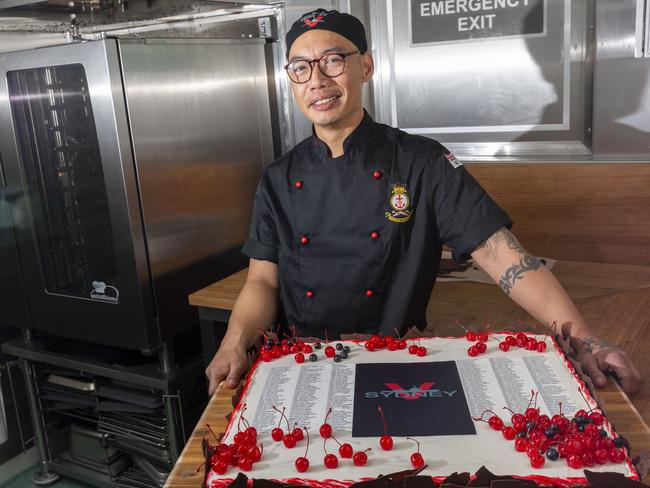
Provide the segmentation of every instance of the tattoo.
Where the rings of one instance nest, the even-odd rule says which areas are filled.
[[[495,247],[504,241],[508,248],[515,251],[521,255],[521,257],[518,264],[514,264],[508,268],[499,281],[499,287],[508,295],[518,279],[522,279],[525,272],[538,270],[541,264],[539,260],[528,253],[511,232],[507,228],[503,227],[494,233],[484,244],[487,247]]]
[[[613,347],[612,345],[601,340],[595,337],[588,336],[590,337],[585,337],[579,340],[584,349],[588,353],[593,353],[601,349],[609,347]]]
[[[519,280],[523,278],[523,274],[528,271],[536,271],[541,265],[540,261],[536,258],[527,253],[526,252],[520,260],[519,264],[515,264],[508,268],[505,273],[501,278],[499,282],[500,288],[508,295],[510,295],[510,290],[514,287],[516,280]]]

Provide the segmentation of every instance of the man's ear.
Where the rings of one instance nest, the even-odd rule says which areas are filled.
[[[374,61],[370,53],[366,51],[361,57],[362,66],[363,70],[363,82],[365,83],[371,80],[374,72]]]

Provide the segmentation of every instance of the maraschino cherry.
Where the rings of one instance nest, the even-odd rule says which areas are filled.
[[[353,454],[353,449],[350,443],[343,443],[342,445],[334,435],[330,436],[336,441],[339,446],[339,455],[343,458],[352,458]]]
[[[278,423],[278,426],[271,431],[271,435],[274,441],[278,442],[282,440],[284,436],[284,433],[280,426],[282,419],[284,416],[284,412],[285,408],[284,406],[281,412],[277,407],[273,406],[272,407],[273,409],[277,411],[281,414],[281,416]]]
[[[296,425],[298,423],[294,424],[294,428],[292,431],[293,436],[295,437],[298,442],[304,438],[303,429],[302,429]]]
[[[329,345],[328,336],[327,330],[325,330],[325,337],[327,346],[325,348],[325,353],[326,357],[331,358],[332,358],[336,355],[336,351],[335,348]]]
[[[328,453],[327,454],[326,446],[327,438],[325,438],[324,441],[324,452],[325,450],[324,464],[327,468],[332,469],[336,468],[338,465],[338,459],[334,454]]]
[[[324,423],[320,426],[319,431],[321,437],[326,439],[332,436],[332,429],[331,425],[327,423],[327,419],[332,412],[332,408],[330,407],[326,415]]]
[[[412,440],[417,443],[417,452],[411,454],[410,459],[411,463],[414,468],[419,468],[423,466],[424,464],[424,460],[421,454],[420,453],[420,445],[419,441],[409,437],[407,437],[407,439]]]
[[[304,430],[307,436],[307,444],[306,448],[305,455],[302,457],[297,458],[295,462],[295,466],[298,472],[306,472],[309,468],[310,464],[307,457],[309,445],[309,435],[308,431],[305,427]]]
[[[378,406],[378,410],[382,418],[384,426],[384,435],[380,439],[380,446],[385,450],[391,450],[393,446],[393,441],[392,437],[387,434],[387,425],[382,406]]]
[[[355,453],[353,457],[353,463],[357,466],[364,466],[367,462],[368,458],[366,452],[372,449],[370,448],[369,448],[364,451],[360,451]]]

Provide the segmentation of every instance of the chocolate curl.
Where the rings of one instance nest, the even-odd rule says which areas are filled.
[[[228,488],[248,488],[248,480],[247,476],[240,472],[237,476],[232,482],[229,486]]]
[[[643,449],[636,455],[633,461],[641,478],[645,478],[650,472],[650,449]]]

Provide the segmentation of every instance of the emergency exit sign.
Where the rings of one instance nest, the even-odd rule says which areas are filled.
[[[410,0],[411,34],[412,45],[440,42],[514,36],[524,36],[544,33],[546,0],[440,0],[434,1]]]

